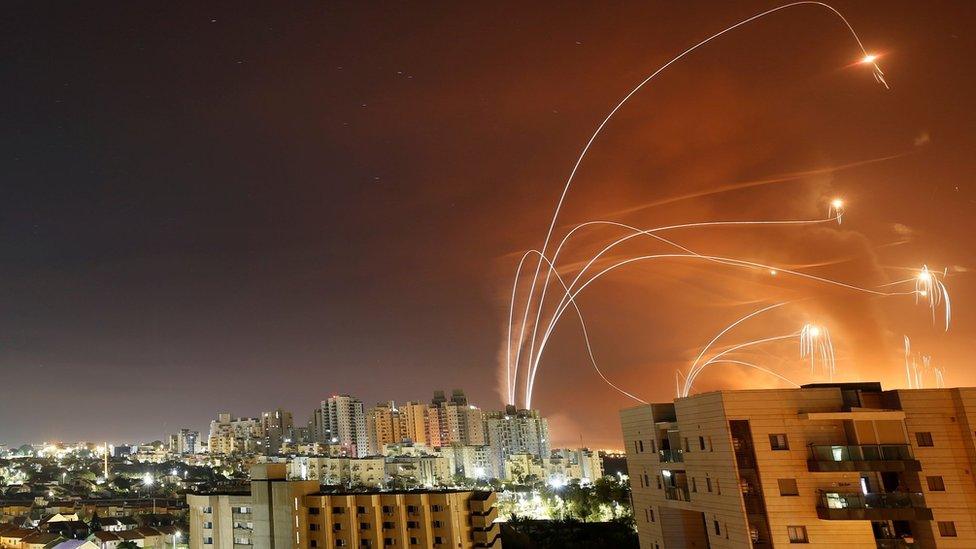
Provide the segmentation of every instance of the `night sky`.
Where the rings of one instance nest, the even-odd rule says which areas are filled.
[[[202,430],[219,409],[250,416],[281,405],[304,422],[318,401],[334,393],[351,393],[367,401],[429,399],[434,388],[462,388],[484,409],[502,406],[499,368],[512,274],[521,251],[541,245],[556,199],[581,147],[612,104],[660,64],[707,35],[774,4],[765,2],[499,3],[313,3],[250,7],[240,4],[28,2],[5,3],[0,36],[0,442],[155,439],[184,425]],[[559,225],[609,218],[645,227],[689,221],[820,218],[834,195],[848,203],[843,224],[803,229],[710,229],[670,235],[701,250],[789,266],[871,287],[914,275],[909,269],[948,267],[954,319],[946,334],[912,298],[873,298],[780,277],[770,278],[684,261],[640,265],[608,277],[581,296],[598,360],[611,378],[649,400],[673,398],[674,376],[720,328],[754,308],[786,296],[806,301],[731,338],[763,337],[812,320],[831,326],[841,379],[879,379],[889,387],[905,386],[902,336],[946,370],[947,385],[976,384],[970,358],[976,350],[975,156],[974,2],[838,2],[888,76],[890,92],[875,83],[839,20],[812,6],[788,10],[741,29],[691,56],[633,99],[595,145],[569,196]],[[589,367],[574,319],[567,315],[550,344],[539,374],[534,405],[551,418],[556,443],[620,446],[617,411],[633,403],[604,386]],[[780,386],[769,377],[729,367],[703,376],[700,389]],[[786,344],[751,356],[802,383],[816,379]],[[579,260],[617,232],[588,232],[568,258]],[[725,185],[766,179],[779,182],[710,194]],[[704,196],[653,206],[655,202],[700,192]]]

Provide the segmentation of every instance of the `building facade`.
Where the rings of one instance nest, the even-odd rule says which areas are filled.
[[[548,429],[548,421],[536,410],[518,410],[513,406],[507,406],[505,411],[487,413],[486,423],[487,443],[492,453],[492,469],[498,476],[505,472],[505,461],[508,456],[519,454],[526,454],[534,456],[540,459],[549,457],[550,451],[550,445]]]
[[[718,391],[620,411],[641,548],[684,547],[785,547],[796,543],[814,547],[915,548],[976,546],[976,388],[899,390],[883,391],[879,383],[811,384],[798,389]]]
[[[263,549],[348,547],[487,548],[501,548],[495,493],[458,490],[432,491],[333,493],[320,492],[318,481],[287,480],[283,464],[255,466],[249,493],[229,494],[189,495],[190,549],[241,549],[258,546]]]

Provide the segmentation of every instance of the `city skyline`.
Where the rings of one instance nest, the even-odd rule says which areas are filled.
[[[482,6],[432,8],[337,6],[234,12],[199,6],[158,8],[148,18],[144,7],[16,5],[3,28],[8,86],[0,94],[7,106],[0,177],[13,190],[1,208],[3,268],[0,367],[10,381],[0,404],[0,441],[161,438],[226,410],[244,416],[284,407],[300,418],[330,394],[353,394],[366,403],[422,399],[436,387],[461,387],[485,411],[506,405],[502,366],[510,276],[523,250],[541,245],[551,207],[580,147],[608,108],[653,68],[703,37],[768,6],[747,2],[703,10],[671,5],[576,6],[575,10]],[[819,219],[835,196],[845,200],[844,223],[799,232],[682,233],[682,243],[872,286],[912,275],[924,265],[947,275],[955,312],[950,332],[942,333],[921,306],[868,299],[688,265],[630,269],[595,287],[580,303],[590,320],[594,350],[611,378],[649,401],[672,399],[675,369],[687,368],[712,335],[772,296],[812,296],[809,305],[751,328],[747,335],[762,338],[772,325],[829,324],[837,353],[837,380],[879,379],[888,387],[903,387],[902,338],[944,370],[950,387],[976,384],[966,362],[976,349],[973,298],[973,157],[971,97],[975,83],[962,61],[976,50],[967,28],[972,7],[955,3],[938,11],[901,1],[880,10],[852,3],[838,5],[885,69],[890,90],[877,85],[836,20],[809,8],[776,15],[699,53],[633,100],[596,144],[567,202],[566,226],[598,216],[647,227],[694,220]],[[604,385],[590,367],[576,327],[565,319],[548,347],[532,407],[550,419],[558,447],[584,438],[591,447],[620,447],[616,411],[632,402]],[[698,381],[697,390],[777,387],[771,379],[739,370],[711,370]],[[770,350],[782,370],[800,382],[817,381],[791,347]]]

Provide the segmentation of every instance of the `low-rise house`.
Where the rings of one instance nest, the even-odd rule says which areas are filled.
[[[20,542],[19,549],[45,549],[56,542],[65,540],[59,535],[54,533],[35,531],[35,532],[23,538]]]
[[[100,532],[95,532],[87,539],[94,544],[100,549],[114,549],[124,540],[117,532],[111,531],[98,531]]]
[[[16,549],[21,547],[21,543],[23,539],[37,532],[37,530],[22,528],[15,526],[14,527],[0,533],[0,548],[5,549]]]
[[[123,541],[130,541],[139,547],[146,547],[145,540],[144,536],[135,530],[125,530],[127,531],[118,532],[117,534],[121,539]]]

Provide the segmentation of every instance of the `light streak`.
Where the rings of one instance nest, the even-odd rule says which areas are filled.
[[[611,271],[635,262],[659,259],[695,259],[748,269],[768,271],[772,266],[756,262],[734,258],[693,253],[661,253],[656,254],[637,256],[619,261],[595,274],[577,288],[573,289],[569,296],[574,298],[591,284]],[[884,297],[898,295],[912,295],[914,292],[886,292],[865,288],[839,281],[788,269],[778,269],[781,273],[863,293]],[[569,304],[563,303],[558,306],[540,343],[539,352],[535,358],[536,362],[531,367],[528,374],[529,379],[525,393],[526,408],[530,406],[533,387],[542,353],[555,325]]]
[[[587,141],[577,158],[560,194],[540,252],[540,260],[537,262],[528,293],[519,331],[519,344],[516,350],[514,369],[511,363],[512,357],[510,351],[506,358],[508,371],[517,379],[526,326],[528,321],[539,276],[558,217],[572,183],[589,150],[604,128],[625,103],[648,83],[671,66],[699,48],[728,33],[742,26],[777,12],[791,8],[808,5],[827,9],[842,21],[857,44],[866,60],[869,55],[855,30],[839,10],[823,2],[805,0],[787,4],[769,9],[742,20],[711,35],[683,51],[662,65],[638,84],[617,103],[604,118]],[[537,363],[538,359],[534,355],[539,313],[533,327],[533,332],[529,347],[529,365]],[[871,63],[874,68],[874,78],[888,88],[880,68],[872,59]],[[552,273],[551,269],[547,271],[543,289],[544,293]],[[539,303],[540,312],[545,301],[543,297]],[[531,376],[532,380],[536,372],[532,371]],[[510,399],[514,405],[514,394]]]

